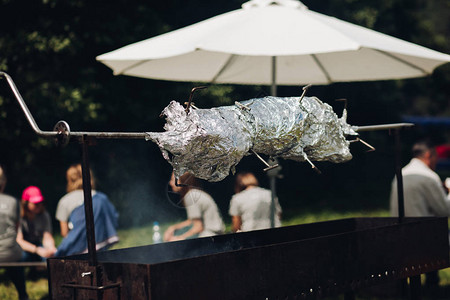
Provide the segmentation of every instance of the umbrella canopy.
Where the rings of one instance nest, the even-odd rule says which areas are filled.
[[[450,55],[445,54],[331,17],[311,11],[298,0],[253,0],[243,4],[241,8],[171,32],[123,47],[117,50],[98,56],[97,59],[111,68],[115,75],[126,75],[164,80],[183,81],[193,81],[217,83],[272,85],[274,94],[274,85],[327,84],[335,82],[364,81],[409,78],[429,75],[437,66],[450,61]]]

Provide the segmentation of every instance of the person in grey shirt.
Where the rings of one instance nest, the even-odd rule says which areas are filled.
[[[260,187],[257,178],[251,172],[242,172],[237,174],[235,184],[235,193],[230,202],[229,214],[232,218],[232,232],[244,231],[248,231],[271,228],[271,215],[272,195],[271,191]],[[277,197],[275,197],[275,214],[274,219],[276,228],[281,226],[281,216],[282,210]]]
[[[7,262],[20,261],[22,254],[22,249],[16,241],[20,217],[20,206],[17,200],[13,197],[3,193],[6,185],[6,177],[1,166],[0,169],[0,262]],[[8,276],[12,281],[18,292],[20,300],[29,298],[26,291],[24,271],[23,267],[8,267],[6,270]]]
[[[450,216],[450,201],[447,197],[441,180],[438,174],[434,172],[437,161],[437,154],[435,148],[428,142],[422,141],[413,145],[412,150],[413,159],[402,169],[403,188],[404,196],[404,212],[406,217]],[[390,198],[390,210],[392,216],[398,216],[398,205],[397,182],[395,178],[393,179]],[[438,271],[426,273],[426,279],[425,286],[432,289],[437,287],[439,282]]]
[[[199,188],[200,184],[197,178],[190,174],[186,173],[180,177],[178,186],[175,181],[175,176],[172,172],[172,176],[169,183],[174,193],[179,193],[182,199],[182,202],[186,209],[187,216],[187,220],[175,224],[168,227],[164,234],[164,241],[176,241],[190,238],[211,236],[219,234],[223,234],[225,230],[225,226],[217,206],[212,197],[207,193]]]

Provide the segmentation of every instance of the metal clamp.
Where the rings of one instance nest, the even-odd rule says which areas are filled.
[[[265,171],[268,171],[273,169],[279,167],[279,164],[277,163],[273,165],[271,165],[267,162],[257,153],[252,149],[249,150],[260,160],[260,161],[264,163],[265,166],[266,164],[266,168],[262,169]]]
[[[192,103],[192,99],[195,92],[195,91],[207,88],[206,86],[199,86],[201,87],[196,87],[192,88],[189,99],[186,105],[186,109],[185,110],[187,114],[189,113],[191,104]]]

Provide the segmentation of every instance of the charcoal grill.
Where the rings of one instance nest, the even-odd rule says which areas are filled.
[[[309,224],[174,242],[102,252],[98,252],[98,269],[92,268],[88,262],[88,254],[48,260],[50,280],[51,299],[270,299],[315,299],[322,296],[329,296],[420,274],[449,266],[449,251],[446,218],[406,218],[399,224],[397,218],[355,218]],[[91,290],[97,285],[95,272],[101,272],[103,290]],[[82,275],[91,272],[87,277]]]
[[[0,78],[6,79],[32,128],[40,136],[55,138],[58,144],[66,144],[73,138],[78,139],[82,146],[83,187],[85,199],[86,227],[88,247],[88,254],[48,259],[50,299],[258,299],[308,299],[345,293],[347,299],[353,298],[353,291],[366,286],[376,285],[409,277],[413,288],[420,286],[420,274],[449,267],[449,250],[447,218],[404,218],[399,133],[401,129],[413,125],[406,123],[360,127],[360,131],[368,130],[391,129],[396,132],[396,172],[399,189],[399,218],[354,218],[226,235],[101,252],[96,252],[89,168],[88,145],[93,138],[128,139],[144,139],[146,133],[71,132],[67,123],[63,121],[58,122],[53,131],[41,131],[37,125],[10,76],[0,71]],[[412,293],[413,298],[418,298],[418,294]]]

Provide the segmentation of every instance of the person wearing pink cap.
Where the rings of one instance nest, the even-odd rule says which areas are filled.
[[[29,186],[22,192],[21,211],[21,223],[17,237],[17,241],[24,251],[23,261],[39,261],[49,257],[53,256],[56,251],[55,243],[52,234],[52,228],[50,215],[45,209],[43,200],[45,200],[39,188],[35,186]]]

